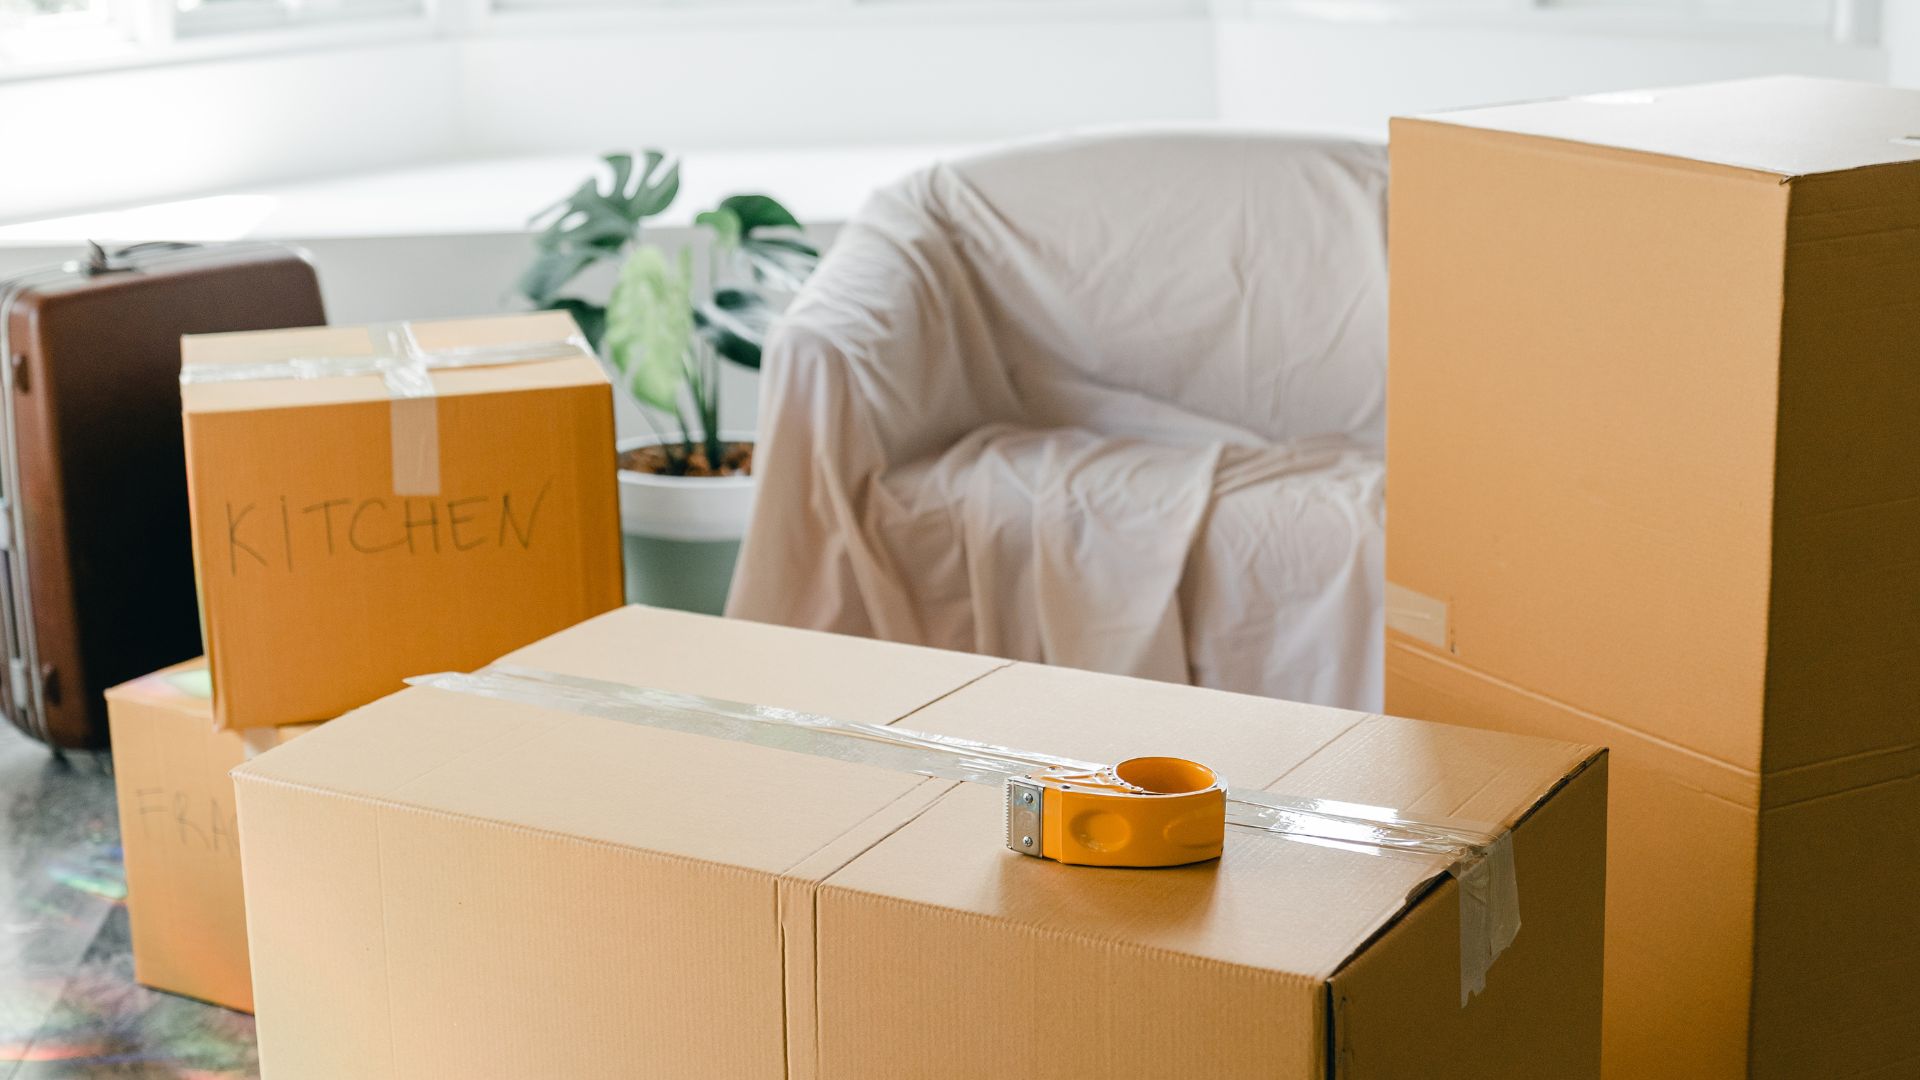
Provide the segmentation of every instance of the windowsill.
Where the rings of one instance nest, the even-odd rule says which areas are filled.
[[[212,242],[248,239],[327,240],[428,236],[526,234],[530,215],[566,195],[590,175],[605,175],[605,167],[590,156],[561,155],[463,161],[368,173],[297,184],[259,186],[210,195],[0,226],[0,248],[77,247],[88,240],[127,242],[158,240]],[[762,191],[776,196],[809,225],[834,225],[846,221],[874,189],[966,147],[907,145],[782,150],[694,152],[682,155],[683,186],[671,210],[649,224],[658,229],[690,228],[693,215],[729,194]]]

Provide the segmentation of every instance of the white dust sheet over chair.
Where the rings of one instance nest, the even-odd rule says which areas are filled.
[[[841,236],[768,345],[763,386],[757,506],[728,609],[734,616],[1356,708],[1380,705],[1382,498],[1386,299],[1384,147],[1210,131],[1065,138],[937,166],[878,193]]]

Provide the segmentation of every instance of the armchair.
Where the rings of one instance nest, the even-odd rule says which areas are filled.
[[[769,340],[763,371],[756,505],[727,610],[734,616],[1356,708],[1380,705],[1384,374],[1386,358],[1385,148],[1372,145],[1249,134],[1188,132],[1065,138],[935,166],[878,193],[847,228]]]

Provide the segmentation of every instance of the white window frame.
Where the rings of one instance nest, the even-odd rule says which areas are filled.
[[[293,6],[278,0],[206,0],[190,10],[173,12],[173,0],[160,0],[171,12],[175,37],[181,39],[276,29],[295,29],[317,26],[388,20],[423,20],[429,14],[421,0],[361,0]]]
[[[460,7],[459,28],[474,35],[556,31],[574,28],[647,28],[683,26],[770,25],[904,24],[1056,21],[1065,19],[1118,20],[1164,17],[1209,18],[1216,0],[447,0]]]
[[[290,17],[267,0],[254,4],[239,0],[233,11],[177,13],[175,0],[109,0],[110,14],[92,49],[65,51],[45,59],[24,60],[0,51],[0,83],[253,55],[435,37],[438,23],[453,0],[383,0],[330,18],[326,12]],[[10,42],[29,41],[37,32],[31,27],[9,30]]]
[[[1815,36],[1845,45],[1872,46],[1879,41],[1881,0],[1831,0],[1831,16],[1820,25],[1808,19],[1744,18],[1728,0],[1719,0],[1720,9],[1677,12],[1603,4],[1581,7],[1576,0],[352,0],[352,7],[315,0],[318,5],[290,12],[274,0],[208,0],[196,9],[176,14],[175,0],[110,0],[110,14],[93,48],[24,63],[0,50],[0,82],[215,58],[414,39],[737,25],[891,25],[1165,18],[1194,18],[1220,24],[1247,19],[1414,23],[1592,32],[1623,31],[1679,35],[1787,35],[1804,39]],[[7,32],[13,45],[36,33],[30,25]]]
[[[1215,0],[1216,10],[1247,18],[1306,18],[1330,21],[1507,27],[1535,30],[1560,29],[1570,32],[1641,32],[1682,37],[1715,35],[1817,37],[1845,45],[1871,46],[1879,43],[1881,0],[1826,0],[1826,10],[1801,16],[1740,11],[1735,0],[1707,0],[1688,9],[1647,4],[1580,3],[1576,0]]]
[[[6,47],[0,50],[0,71],[5,71],[16,54],[27,54],[34,44],[60,44],[50,51],[58,58],[55,63],[83,60],[94,55],[115,56],[131,55],[152,38],[149,14],[154,6],[149,0],[107,0],[104,17],[94,26],[74,25],[88,18],[82,15],[37,16],[31,21],[0,20],[0,42]],[[74,20],[66,25],[56,25],[63,20]]]

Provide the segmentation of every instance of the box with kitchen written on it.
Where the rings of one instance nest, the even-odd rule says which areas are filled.
[[[1920,953],[1920,422],[1920,91],[1786,77],[1498,107],[1393,122],[1387,708],[1406,716],[1609,745],[1614,762],[1607,912],[1607,1074],[1618,1080],[1915,1076]]]
[[[250,754],[285,742],[319,725],[293,725],[246,732],[216,731],[212,721],[209,678],[204,660],[194,659],[106,691],[136,979],[145,985],[244,1011],[253,1009],[231,770]]]
[[[183,403],[195,558],[217,719],[223,726],[256,726],[326,719],[400,688],[403,677],[423,671],[468,667],[619,604],[622,590],[610,385],[565,313],[542,313],[382,328],[321,328],[187,337],[183,343]]]
[[[421,685],[359,710],[236,771],[265,1075],[273,1080],[653,1076],[690,1080],[1147,1076],[1235,1078],[1597,1077],[1606,757],[1592,748],[704,616],[630,606],[510,654],[511,665],[934,732],[1101,761],[1168,752],[1212,765],[1237,786],[1347,801],[1346,813],[1459,817],[1508,828],[1520,930],[1494,960],[1445,857],[1230,828],[1224,858],[1177,869],[1070,867],[1008,850],[1004,790]]]

